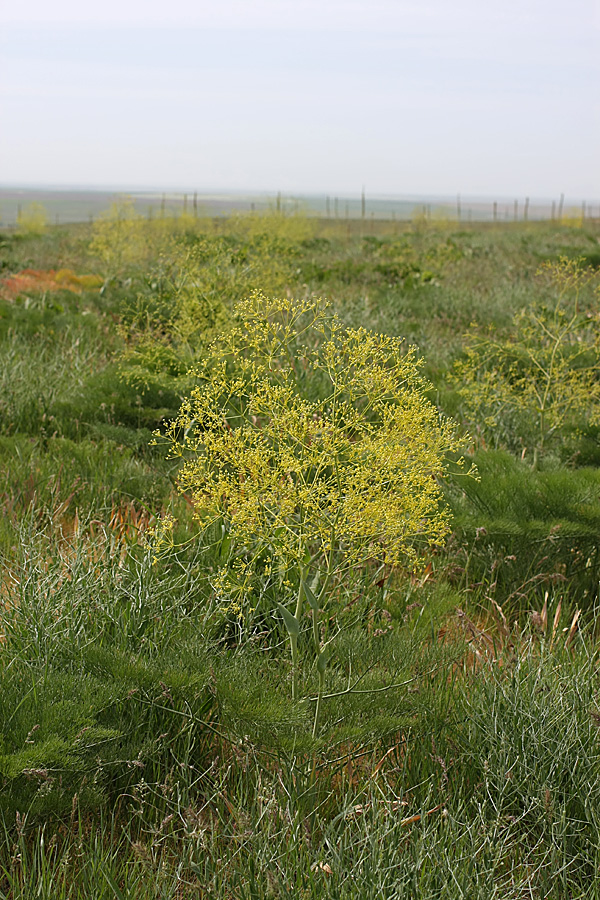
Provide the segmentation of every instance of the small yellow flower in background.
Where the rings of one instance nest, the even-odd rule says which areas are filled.
[[[152,547],[153,553],[153,565],[157,565],[162,554],[167,550],[173,548],[174,544],[173,530],[175,523],[174,517],[170,514],[166,514],[161,518],[152,526],[147,529],[145,536],[147,543]]]

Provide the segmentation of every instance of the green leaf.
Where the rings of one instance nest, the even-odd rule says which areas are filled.
[[[221,542],[220,551],[220,555],[221,559],[228,559],[232,543],[231,535],[225,534]]]
[[[310,587],[305,583],[303,583],[303,591],[306,598],[312,610],[316,613],[319,609],[319,603],[317,598]]]
[[[329,653],[327,649],[325,649],[318,656],[316,665],[318,673],[322,675],[325,671],[329,661]]]
[[[116,900],[125,900],[125,896],[113,876],[111,872],[108,871],[106,866],[102,860],[99,867],[102,874],[106,880]]]
[[[300,624],[297,618],[282,605],[278,603],[277,606],[282,616],[287,630],[290,635],[298,637],[300,631]]]

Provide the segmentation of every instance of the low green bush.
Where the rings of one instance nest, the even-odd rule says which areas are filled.
[[[448,496],[454,513],[454,528],[467,581],[481,583],[496,595],[517,604],[528,602],[531,596],[539,597],[553,584],[568,593],[572,600],[591,609],[597,597],[600,523],[600,471],[594,468],[567,469],[549,461],[547,467],[535,470],[527,462],[516,459],[506,451],[479,451],[474,458],[481,480],[464,480],[450,488]]]

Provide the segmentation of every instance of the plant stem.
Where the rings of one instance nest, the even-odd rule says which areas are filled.
[[[293,702],[297,700],[298,690],[298,660],[297,637],[298,636],[290,634],[290,640],[292,663],[292,690],[291,694]]]
[[[313,740],[317,734],[320,716],[323,693],[324,693],[325,677],[325,671],[319,673],[319,683],[316,707],[312,733]]]
[[[300,579],[297,597],[297,602],[295,612],[295,617],[299,620],[301,613],[302,608],[304,591],[305,574],[305,567],[301,565],[300,570]]]
[[[298,658],[297,635],[290,633],[290,640],[292,663],[292,700],[295,701],[298,699]],[[299,622],[302,609],[305,574],[305,569],[301,565],[300,572],[300,579],[295,612],[295,617]]]
[[[318,610],[313,608],[312,613],[313,636],[316,654],[318,655],[320,650],[319,620],[318,615]]]

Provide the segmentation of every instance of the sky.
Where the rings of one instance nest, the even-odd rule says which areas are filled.
[[[575,202],[600,200],[600,0],[251,0],[45,0],[0,0],[0,185],[94,186],[127,189],[317,193],[356,197],[364,186],[369,195],[412,196],[558,197],[562,193]]]

